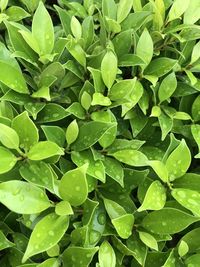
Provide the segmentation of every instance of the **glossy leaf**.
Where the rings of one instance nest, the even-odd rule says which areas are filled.
[[[59,216],[54,213],[50,213],[41,219],[36,225],[30,237],[30,239],[24,255],[22,261],[22,262],[26,262],[27,259],[32,256],[39,253],[43,252],[57,244],[64,234],[67,229],[69,224],[69,220],[67,216]],[[38,242],[38,237],[40,240],[39,244]]]
[[[11,57],[11,53],[7,49],[3,43],[0,43],[0,66],[1,70],[0,77],[0,81],[7,86],[15,91],[20,93],[27,94],[29,93],[25,80],[23,76],[20,68],[16,60],[17,59],[15,59]],[[9,75],[6,74],[10,73],[9,74]]]
[[[158,250],[158,245],[156,239],[150,234],[146,232],[139,231],[139,236],[142,242],[146,245],[152,249],[157,250]]]
[[[33,17],[32,28],[32,32],[33,36],[37,42],[39,49],[40,56],[42,55],[46,55],[51,53],[53,49],[54,45],[54,31],[52,21],[50,16],[43,3],[41,2],[40,2],[36,11]]]
[[[187,9],[190,3],[190,0],[187,0],[183,2],[179,0],[175,0],[169,12],[169,17],[168,21],[171,21],[176,19],[180,17]]]
[[[27,112],[25,111],[13,119],[12,123],[12,127],[17,133],[19,137],[20,144],[20,148],[25,149],[26,151],[30,149],[30,147],[37,143],[39,139],[38,130],[37,128],[29,117]]]
[[[180,177],[185,174],[189,167],[191,162],[191,156],[190,151],[185,141],[186,140],[182,140],[179,145],[169,156],[166,162],[166,167],[168,171],[169,175],[169,179],[172,181]]]
[[[78,206],[84,203],[87,197],[88,193],[88,187],[86,178],[86,174],[87,164],[83,165],[83,166],[67,172],[68,173],[65,173],[60,182],[59,187],[59,192],[62,198],[62,199],[67,201],[73,206]]]
[[[166,100],[171,97],[171,96],[174,92],[176,90],[177,84],[176,76],[175,75],[173,71],[171,74],[170,74],[165,78],[163,80],[159,88],[158,94],[159,96],[160,102],[162,102]]]
[[[46,209],[51,205],[47,196],[41,189],[34,185],[32,185],[26,182],[14,180],[11,181],[0,183],[0,192],[1,190],[0,198],[0,202],[4,205],[9,209],[17,213],[25,214],[29,214],[38,213]]]
[[[17,159],[14,154],[7,149],[1,146],[0,147],[0,159],[1,157],[0,164],[0,174],[6,173],[7,172],[11,170],[15,165],[17,161]]]
[[[77,139],[79,131],[79,128],[77,123],[76,120],[72,121],[68,126],[66,132],[66,137],[67,143],[70,145],[71,144]]]
[[[19,137],[16,131],[13,129],[1,123],[0,124],[0,142],[5,146],[11,149],[17,149],[18,151],[19,145]]]
[[[110,89],[112,86],[116,78],[117,70],[117,59],[113,52],[110,50],[108,50],[105,55],[102,61],[101,66],[101,70],[102,78],[104,82],[108,89]]]
[[[178,188],[174,189],[173,189],[171,194],[180,204],[191,211],[194,215],[199,216],[200,216],[199,208],[200,204],[200,194],[196,191],[188,189],[180,188],[181,189]]]
[[[120,23],[126,18],[130,11],[132,7],[132,2],[128,0],[120,0],[119,3],[117,10],[117,19],[118,23]]]
[[[160,234],[172,234],[177,233],[188,227],[191,224],[199,220],[200,219],[177,209],[171,208],[163,208],[162,210],[154,211],[148,214],[143,220],[142,224],[144,228],[153,233]]]
[[[164,207],[166,200],[166,194],[165,189],[160,182],[156,180],[157,181],[152,182],[147,191],[144,199],[142,204],[138,210],[140,212],[144,210],[160,210]]]
[[[64,153],[62,149],[55,143],[50,141],[42,141],[37,143],[33,146],[32,146],[27,155],[30,160],[40,160],[48,158],[52,156],[59,155],[64,155]]]
[[[129,165],[138,167],[141,166],[146,166],[148,161],[147,157],[141,152],[136,150],[129,150],[128,149],[124,150],[118,151],[112,154],[111,155],[115,158],[121,162]]]
[[[166,74],[171,70],[172,70],[176,63],[176,60],[174,60],[169,58],[163,57],[159,57],[161,58],[154,59],[148,66],[145,71],[145,74],[150,75],[157,77],[160,77]]]
[[[98,254],[99,262],[100,267],[107,267],[105,266],[115,267],[116,265],[116,258],[115,253],[112,247],[109,243],[108,241],[104,241],[101,245],[99,249],[99,250]]]

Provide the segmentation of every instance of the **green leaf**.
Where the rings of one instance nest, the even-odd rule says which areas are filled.
[[[101,70],[102,78],[109,91],[112,86],[116,78],[117,72],[117,59],[114,53],[110,50],[108,50],[103,58],[101,65]]]
[[[36,266],[38,267],[59,267],[60,265],[59,260],[55,258],[50,258],[41,263]]]
[[[91,104],[93,106],[98,105],[105,106],[109,106],[111,105],[111,101],[110,101],[109,97],[107,97],[100,93],[97,92],[93,94],[93,96]]]
[[[71,146],[73,150],[77,151],[81,151],[86,149],[90,147],[96,143],[105,133],[107,130],[116,125],[115,123],[108,123],[93,121],[85,123],[79,128],[79,134],[77,139],[72,146]]]
[[[200,103],[200,96],[198,95],[192,105],[192,116],[194,120],[195,121],[199,121],[200,119],[200,105],[199,107]]]
[[[145,28],[139,39],[138,44],[137,42],[136,55],[138,56],[145,62],[145,66],[144,67],[142,66],[143,69],[149,64],[153,56],[153,42],[151,37],[147,29]]]
[[[79,132],[79,128],[77,123],[76,120],[73,120],[68,126],[66,132],[66,138],[68,145],[70,145],[77,139]]]
[[[189,214],[174,208],[163,208],[163,209],[156,211],[154,211],[150,213],[146,216],[145,217],[142,222],[142,226],[149,231],[153,233],[160,234],[172,234],[177,233],[188,227],[191,224],[199,220],[200,219]]]
[[[17,133],[19,137],[20,144],[20,148],[24,149],[26,151],[30,149],[30,147],[37,143],[39,139],[38,130],[34,123],[32,121],[29,117],[27,112],[26,111],[22,113],[14,118],[12,122],[12,127]]]
[[[188,267],[193,266],[194,267],[198,267],[200,259],[200,254],[195,254],[189,257],[185,260],[185,265],[186,263]]]
[[[73,34],[76,39],[80,39],[82,35],[82,28],[80,23],[76,17],[74,16],[73,15],[71,19],[71,23],[70,27],[71,25],[71,30]]]
[[[65,233],[68,227],[69,223],[69,221],[68,216],[59,216],[54,213],[50,213],[44,217],[37,223],[32,232],[24,255],[22,260],[23,264],[26,260],[32,256],[45,251],[49,249],[58,243]],[[38,237],[40,241],[39,243],[38,241]]]
[[[40,160],[44,159],[57,155],[64,155],[64,151],[55,143],[50,141],[40,141],[31,147],[31,148],[27,154],[28,158],[31,160]]]
[[[178,253],[180,257],[182,257],[186,255],[188,253],[189,249],[188,245],[187,244],[184,240],[181,240],[181,241],[178,247]]]
[[[37,161],[35,162],[26,162],[21,166],[19,170],[22,177],[27,181],[31,183],[35,184],[39,186],[47,189],[51,192],[54,193],[54,179],[53,174],[49,166],[49,165],[42,161]]]
[[[196,62],[200,57],[200,51],[199,53],[200,47],[200,42],[199,42],[193,47],[193,51],[192,52],[190,64],[192,64]]]
[[[14,154],[7,149],[1,146],[0,147],[0,159],[1,157],[0,164],[0,174],[6,173],[7,172],[11,170],[15,165],[17,161],[17,159]]]
[[[34,38],[37,42],[38,46],[39,46],[40,56],[49,54],[52,52],[54,45],[54,30],[51,18],[42,1],[40,1],[37,9],[33,17],[32,28],[32,33]]]
[[[177,84],[176,76],[175,75],[173,71],[172,73],[168,75],[168,76],[164,78],[159,88],[158,94],[160,102],[160,103],[166,100],[171,97],[171,96],[174,92],[176,90]]]
[[[148,160],[146,156],[141,152],[136,150],[129,150],[128,149],[124,150],[118,151],[112,154],[109,155],[111,155],[115,158],[121,162],[122,162],[129,165],[138,167],[140,166],[144,166],[148,165]]]
[[[165,189],[160,182],[161,181],[155,180],[157,181],[152,182],[147,191],[144,199],[142,205],[138,208],[138,212],[140,212],[146,210],[160,210],[164,207],[166,200],[166,193]]]
[[[1,183],[0,186],[0,202],[13,212],[24,214],[29,214],[38,213],[50,207],[50,203],[46,194],[41,189],[34,185],[32,185],[26,182],[14,180],[9,181]]]
[[[103,163],[105,167],[105,171],[108,176],[109,174],[109,176],[123,187],[124,185],[124,171],[120,163],[116,160],[109,157],[105,157]]]
[[[0,124],[0,142],[5,146],[11,149],[15,149],[18,150],[19,146],[19,137],[16,131],[13,129],[1,123]]]
[[[164,141],[168,134],[172,129],[173,125],[173,120],[163,112],[161,112],[161,114],[158,118],[158,119],[160,126],[162,134],[161,140]]]
[[[98,257],[99,259],[99,263],[100,267],[107,267],[107,266],[111,267],[115,267],[116,265],[116,258],[115,253],[112,247],[108,241],[104,241],[101,245],[99,249]]]
[[[158,160],[153,160],[149,161],[149,164],[161,180],[166,183],[167,181],[168,183],[168,171],[166,167],[163,162],[162,162]]]
[[[129,13],[132,8],[132,1],[126,0],[120,0],[117,8],[117,22],[120,23],[127,17]]]
[[[174,187],[179,188],[185,188],[198,191],[200,192],[200,186],[199,181],[200,177],[199,174],[193,173],[187,173],[181,177],[177,179],[173,182]]]
[[[160,77],[166,74],[174,68],[177,62],[176,60],[165,57],[161,57],[153,60],[151,62],[145,70],[144,74],[147,75],[151,75],[156,77]]]
[[[87,151],[77,152],[73,151],[71,155],[72,161],[79,167],[80,167],[86,163],[88,164],[87,173],[88,174],[97,179],[98,179],[104,183],[105,183],[105,169],[103,164],[102,161],[98,160],[95,161],[93,158],[92,152],[89,150],[85,150]]]
[[[58,203],[57,202],[55,209],[55,213],[60,216],[68,215],[72,215],[73,214],[73,210],[72,210],[71,206],[68,201],[62,201]]]
[[[97,252],[99,248],[97,247],[89,248],[77,247],[73,246],[69,246],[63,253],[62,257],[63,261],[63,267],[72,267],[73,265],[78,266],[85,266],[85,267],[89,266],[93,258],[95,253]]]
[[[6,10],[5,14],[8,15],[9,19],[9,20],[14,21],[19,21],[25,18],[30,17],[30,14],[26,12],[23,8],[16,6],[12,6],[10,7]]]
[[[88,165],[86,164],[81,167],[71,170],[66,173],[65,173],[60,182],[59,187],[59,192],[62,199],[67,201],[73,206],[78,206],[82,204],[86,201],[88,193],[88,187],[86,177],[86,170]]]
[[[184,0],[184,2],[180,0],[175,0],[173,4],[170,9],[168,16],[169,16],[168,21],[169,22],[178,18],[180,18],[180,17],[187,9],[190,3],[190,0]]]
[[[45,125],[41,126],[41,127],[48,141],[51,141],[57,144],[58,146],[63,147],[65,143],[66,137],[65,139],[65,134],[64,130],[60,127],[56,126]]]
[[[190,1],[189,5],[184,14],[184,24],[190,24],[190,25],[195,23],[195,22],[199,20],[200,16],[199,14],[200,10],[200,4],[198,0],[190,0]]]
[[[133,90],[136,82],[136,79],[128,79],[126,80],[122,80],[117,83],[114,84],[111,88],[109,94],[110,99],[113,101],[122,100],[120,99],[124,98],[130,94]]]
[[[166,162],[166,167],[168,171],[169,175],[169,180],[172,181],[184,175],[187,171],[191,163],[191,156],[190,151],[184,139],[183,138],[177,148],[175,148],[169,156]]]
[[[26,83],[19,65],[16,60],[15,58],[11,57],[11,53],[7,50],[4,44],[0,42],[0,70],[1,68],[0,77],[0,81],[7,86],[13,90],[20,93],[24,94],[28,94],[29,92]],[[9,72],[9,76],[8,74]]]
[[[181,189],[178,188],[174,189],[173,189],[171,193],[174,198],[183,206],[188,209],[196,216],[200,216],[200,210],[199,212],[200,206],[200,193],[199,193],[196,191],[188,189],[180,188]]]
[[[155,250],[158,251],[158,245],[156,239],[150,234],[146,232],[139,231],[139,236],[142,242],[150,248]]]
[[[0,251],[10,247],[13,247],[14,245],[14,243],[10,242],[6,237],[2,231],[1,229],[0,231]]]

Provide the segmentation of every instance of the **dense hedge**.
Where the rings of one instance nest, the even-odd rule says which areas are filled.
[[[89,266],[100,267],[162,267],[200,267],[200,170],[199,166],[200,132],[200,41],[200,0],[194,0],[63,0],[53,1],[23,0],[0,0],[0,195],[0,267],[85,267]]]

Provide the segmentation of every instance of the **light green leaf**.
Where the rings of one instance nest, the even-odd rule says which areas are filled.
[[[181,16],[187,9],[190,3],[190,0],[184,0],[184,2],[181,0],[175,0],[173,4],[170,9],[168,16],[169,16],[168,21],[169,22],[176,19],[181,17]]]
[[[30,31],[26,30],[19,30],[19,32],[22,36],[25,41],[29,46],[29,47],[33,50],[38,54],[40,54],[40,49],[36,39],[34,37]]]
[[[114,53],[110,50],[108,50],[105,55],[103,59],[101,64],[101,68],[102,78],[109,91],[112,86],[116,78],[117,72],[117,59]]]
[[[166,167],[163,162],[162,162],[158,160],[153,160],[149,161],[149,164],[161,180],[166,183],[167,181],[168,183],[168,171]]]
[[[176,76],[175,75],[173,71],[172,73],[168,75],[168,76],[164,78],[159,88],[158,94],[160,102],[160,103],[166,100],[171,97],[171,96],[174,92],[176,90],[177,84]]]
[[[132,1],[128,0],[120,0],[117,8],[117,22],[120,23],[127,17],[129,13],[132,8]]]
[[[126,80],[122,80],[117,83],[116,83],[111,87],[109,95],[110,99],[114,101],[121,100],[123,98],[124,98],[130,94],[133,90],[136,82],[136,79],[128,79]]]
[[[102,161],[99,160],[95,161],[93,157],[92,152],[89,150],[85,150],[87,151],[77,152],[73,151],[71,155],[72,161],[79,167],[85,164],[86,163],[88,164],[87,173],[88,174],[97,179],[98,179],[104,183],[105,183],[105,169],[103,164]]]
[[[138,167],[140,166],[144,166],[148,165],[148,160],[146,156],[141,152],[136,150],[129,150],[128,149],[124,150],[118,151],[110,155],[114,157],[121,162],[122,162],[129,165]]]
[[[25,149],[25,151],[29,150],[31,146],[32,146],[37,143],[39,139],[38,130],[34,123],[32,121],[29,117],[27,112],[26,111],[17,116],[12,120],[12,127],[17,133],[19,137],[20,144],[20,148]]]
[[[126,212],[122,206],[121,206],[116,202],[112,200],[105,198],[103,198],[105,207],[108,214],[111,220],[117,218],[118,218],[126,214]]]
[[[165,57],[161,57],[153,60],[151,62],[145,70],[145,73],[143,74],[151,75],[156,77],[160,77],[166,74],[171,70],[173,69],[177,62],[176,60],[169,58]]]
[[[168,171],[169,175],[169,180],[172,181],[184,175],[187,171],[191,163],[191,156],[190,151],[184,139],[183,138],[177,148],[175,148],[169,156],[166,162],[166,167]]]
[[[96,143],[105,133],[107,130],[116,125],[115,123],[107,123],[95,121],[91,121],[91,122],[84,123],[79,129],[79,134],[77,139],[72,146],[71,146],[73,150],[77,151],[81,151],[86,149],[90,147]]]
[[[139,231],[139,236],[142,242],[150,248],[155,250],[158,251],[158,245],[156,239],[150,234],[146,232]]]
[[[188,189],[180,188],[175,188],[177,189],[173,189],[171,193],[174,198],[183,206],[191,211],[195,216],[199,216],[200,218],[200,193],[199,193],[196,191]]]
[[[158,119],[160,126],[162,134],[161,140],[164,141],[168,134],[172,129],[173,125],[173,120],[163,112],[161,112],[161,114],[158,118]]]
[[[198,267],[200,260],[200,254],[198,253],[196,254],[195,254],[191,256],[189,256],[185,261],[185,265],[186,263],[188,267],[191,267],[189,266],[194,267]]]
[[[93,96],[91,104],[93,106],[97,105],[106,106],[110,106],[112,104],[109,98],[110,97],[107,97],[100,93],[97,92],[93,94]]]
[[[58,203],[57,202],[55,209],[55,213],[60,216],[69,215],[75,214],[74,213],[71,207],[71,206],[68,201],[62,201]]]
[[[81,104],[83,108],[87,111],[89,109],[91,105],[92,99],[89,93],[85,91],[84,91],[81,97]]]
[[[40,50],[40,56],[49,54],[52,52],[54,45],[54,30],[51,18],[42,1],[40,1],[37,9],[33,17],[32,28],[32,32],[33,36],[37,42]]]
[[[146,210],[160,210],[164,207],[166,200],[166,193],[165,189],[161,183],[157,180],[153,182],[152,182],[147,191],[144,199],[142,205],[138,208],[138,212],[140,212]]]
[[[11,149],[14,149],[18,150],[19,146],[19,137],[16,131],[8,126],[1,123],[0,124],[0,142],[5,146]]]
[[[192,105],[192,116],[195,121],[199,121],[200,119],[200,95],[198,95],[194,101]]]
[[[54,179],[53,174],[49,166],[49,165],[42,161],[31,162],[29,161],[27,162],[26,162],[21,166],[19,170],[22,177],[27,181],[31,183],[35,184],[39,186],[47,189],[51,192],[54,193]]]
[[[41,189],[36,186],[26,182],[14,180],[9,181],[1,183],[0,186],[0,202],[13,212],[24,214],[31,214],[38,213],[46,209],[51,206],[51,205],[47,196]]]
[[[84,203],[87,198],[88,192],[88,187],[86,177],[86,172],[88,164],[86,164],[81,167],[71,170],[66,173],[65,173],[60,182],[59,187],[59,192],[62,199],[67,201],[73,206],[78,206]]]
[[[125,239],[129,238],[132,234],[132,231],[134,223],[134,218],[133,214],[126,214],[116,218],[112,219],[111,221],[116,230],[118,234],[121,238]]]
[[[11,170],[15,165],[17,161],[17,159],[14,154],[7,149],[1,146],[0,147],[0,174],[2,174],[7,172]]]
[[[123,187],[124,185],[124,171],[120,163],[116,160],[109,157],[105,157],[105,161],[104,159],[103,163],[105,167],[105,171],[108,176],[109,174],[109,176]]]
[[[59,267],[60,265],[59,260],[55,258],[50,258],[41,263],[36,266],[38,267]]]
[[[26,83],[19,65],[18,64],[15,58],[12,57],[10,52],[7,49],[4,44],[0,42],[0,70],[1,68],[0,77],[0,81],[7,86],[15,91],[24,94],[28,94],[29,92]],[[9,72],[9,76],[8,74]]]
[[[68,126],[66,132],[66,138],[68,145],[72,144],[77,138],[78,137],[79,129],[78,125],[76,121],[76,119],[72,121]]]
[[[190,0],[189,6],[188,7],[184,14],[184,24],[189,24],[189,25],[193,24],[197,21],[199,20],[200,16],[200,2],[197,0]]]
[[[50,141],[41,141],[32,146],[31,148],[27,154],[27,155],[30,160],[40,160],[44,159],[57,155],[64,155],[64,151],[55,143]]]
[[[63,267],[72,267],[73,265],[78,266],[89,266],[93,258],[95,253],[97,252],[99,248],[98,247],[86,248],[81,247],[69,246],[63,253],[62,257],[63,261]]]
[[[38,254],[45,251],[49,249],[58,243],[65,233],[68,227],[69,223],[69,221],[68,216],[59,216],[54,213],[50,213],[44,217],[37,223],[32,232],[24,255],[22,261],[23,263],[27,261],[27,259],[34,255]],[[40,242],[37,241],[40,240]]]
[[[114,251],[112,247],[108,241],[104,241],[101,245],[99,249],[98,257],[99,259],[99,263],[100,267],[115,267],[116,265],[116,256]]]
[[[138,44],[137,42],[136,55],[138,56],[145,62],[145,66],[144,67],[142,66],[143,69],[149,64],[153,56],[153,42],[151,37],[147,29],[145,28],[139,39]]]
[[[189,249],[188,245],[187,244],[184,240],[181,240],[181,241],[178,247],[178,253],[180,257],[182,257],[186,255],[188,253]]]
[[[192,52],[190,64],[192,64],[196,62],[200,57],[200,42],[197,42],[193,48],[193,51]]]
[[[200,153],[200,125],[196,124],[192,125],[191,126],[191,130],[193,137],[197,144],[199,151]],[[197,158],[199,157],[199,154],[198,154],[194,157]]]
[[[82,28],[80,23],[76,17],[74,16],[72,16],[71,21],[71,25],[70,23],[71,29],[71,30],[73,34],[76,39],[80,39],[82,35]]]
[[[145,216],[142,222],[142,226],[149,231],[153,233],[160,234],[172,234],[177,233],[188,227],[191,224],[198,221],[200,219],[189,214],[174,208],[163,208],[163,209],[156,211],[154,211]]]

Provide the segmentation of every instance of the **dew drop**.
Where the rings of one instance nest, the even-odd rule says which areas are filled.
[[[181,198],[185,198],[186,196],[186,195],[184,191],[179,191],[177,192],[178,196],[180,196]]]
[[[80,186],[76,186],[75,189],[75,191],[79,192],[80,190]]]
[[[97,218],[97,219],[99,223],[99,224],[104,225],[106,221],[106,217],[104,213],[100,213]]]
[[[55,235],[54,231],[50,230],[48,233],[50,236],[54,236]]]

